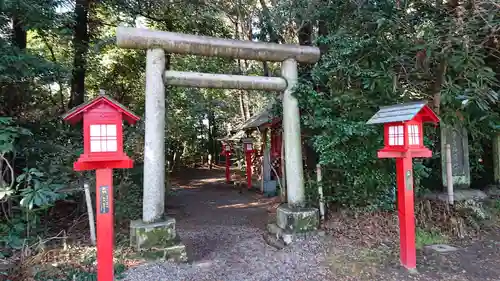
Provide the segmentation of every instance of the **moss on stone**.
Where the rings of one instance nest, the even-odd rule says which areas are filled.
[[[177,262],[186,262],[188,261],[187,257],[187,253],[184,245],[180,244],[178,245],[174,245],[170,247],[164,248],[151,248],[147,250],[140,251],[139,255],[143,258],[149,260],[159,260],[157,259],[166,260],[171,260]]]
[[[285,230],[290,232],[295,233],[307,232],[316,230],[319,224],[319,217],[318,213],[316,209],[308,208],[290,208],[286,206],[280,206],[277,211],[277,220],[278,226]]]
[[[163,248],[171,246],[175,244],[176,233],[175,228],[175,219],[169,219],[163,222],[149,223],[145,223],[141,221],[133,221],[131,224],[131,232],[130,236],[131,242],[131,246],[135,246],[137,250],[141,250],[146,248],[158,247]]]
[[[156,227],[151,229],[140,228],[136,229],[137,235],[139,242],[139,248],[165,247],[171,246],[175,244],[174,237],[175,239],[175,230],[169,227],[165,228]]]
[[[316,229],[319,222],[316,217],[317,216],[307,216],[303,214],[298,214],[295,223],[296,230],[299,232],[304,232],[314,230]]]
[[[170,260],[178,262],[187,262],[187,255],[185,247],[178,236],[175,229],[175,219],[171,218],[167,218],[165,221],[161,221],[150,223],[145,223],[139,220],[131,222],[130,233],[131,245],[138,251],[137,255],[143,258],[157,260],[157,259]]]

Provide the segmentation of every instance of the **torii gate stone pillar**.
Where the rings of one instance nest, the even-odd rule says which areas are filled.
[[[165,127],[165,83],[174,86],[208,88],[277,91],[283,92],[283,121],[285,157],[285,168],[287,187],[287,203],[277,209],[277,224],[269,225],[269,230],[280,236],[287,243],[291,242],[296,234],[317,229],[319,222],[318,210],[314,208],[306,208],[301,144],[300,121],[298,102],[293,95],[293,89],[297,82],[297,63],[314,63],[318,61],[321,51],[315,47],[236,40],[127,27],[118,27],[116,35],[117,45],[122,48],[135,49],[147,49],[146,82],[146,95],[143,208],[143,219],[131,222],[131,244],[139,250],[153,249],[163,251],[164,255],[182,261],[186,260],[185,247],[178,243],[172,246],[177,236],[175,228],[175,219],[164,216],[165,192],[165,153],[164,149]],[[282,62],[282,77],[265,77],[185,72],[165,70],[165,52],[177,54],[211,56],[263,61]]]

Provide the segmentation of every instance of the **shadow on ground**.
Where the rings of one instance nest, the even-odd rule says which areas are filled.
[[[438,280],[449,281],[500,281],[500,232],[492,229],[474,238],[460,239],[449,239],[445,244],[455,247],[456,251],[444,252],[438,252],[425,246],[417,251],[417,274],[409,274],[407,270],[401,267],[399,261],[399,248],[397,239],[387,238],[392,236],[382,231],[365,228],[365,239],[363,239],[363,229],[357,229],[359,236],[348,237],[347,231],[343,230],[343,236],[336,233],[330,233],[334,238],[328,248],[328,261],[334,280],[372,280],[403,281],[410,280],[433,281]],[[352,224],[360,224],[356,220]],[[373,237],[377,235],[385,237]]]
[[[224,172],[221,168],[216,167],[212,169],[185,169],[181,175],[177,174],[172,180],[173,194],[168,200],[167,206],[172,205],[179,209],[178,213],[173,215],[177,221],[177,228],[183,240],[187,247],[190,260],[195,261],[203,260],[210,252],[226,249],[236,242],[240,241],[242,237],[236,237],[229,235],[214,237],[210,235],[211,229],[222,227],[245,227],[258,229],[264,231],[269,219],[267,208],[276,201],[271,198],[265,198],[253,190],[240,189],[225,183]],[[197,232],[193,240],[182,235],[183,232]]]
[[[266,244],[262,236],[265,232],[265,226],[273,216],[269,215],[269,210],[277,201],[272,198],[264,198],[254,191],[242,191],[224,183],[224,170],[216,167],[214,170],[202,169],[187,169],[173,177],[172,195],[168,197],[169,214],[177,219],[177,229],[188,250],[189,264],[158,263],[145,265],[131,269],[128,274],[126,280],[140,280],[253,281],[344,281],[352,280],[367,281],[403,281],[410,280],[433,281],[441,280],[466,281],[500,281],[500,254],[499,233],[483,235],[476,240],[449,241],[446,243],[458,248],[456,252],[438,253],[427,249],[419,250],[417,260],[419,274],[410,274],[399,266],[397,228],[389,230],[388,225],[378,225],[376,220],[364,219],[371,222],[366,225],[346,217],[337,224],[331,225],[324,237],[315,236],[308,240],[298,242],[282,250],[278,250]],[[387,212],[385,221],[393,224],[395,214]],[[369,243],[375,236],[379,243]]]

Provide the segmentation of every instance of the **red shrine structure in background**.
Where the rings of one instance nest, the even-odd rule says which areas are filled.
[[[230,142],[239,143],[243,146],[243,151],[248,167],[248,162],[252,163],[252,170],[250,175],[247,170],[246,181],[248,186],[252,184],[251,180],[253,176],[258,176],[260,180],[273,181],[277,181],[283,178],[282,169],[282,159],[281,159],[283,139],[282,134],[282,123],[281,117],[275,117],[271,112],[271,104],[267,108],[256,114],[247,120],[236,130],[232,132],[233,134],[225,138],[221,139],[223,149]],[[248,143],[250,135],[255,131],[259,132],[261,136],[261,141],[260,148],[253,144],[253,149],[251,152],[247,150],[244,144],[246,142]],[[265,177],[264,169],[266,165],[264,165],[264,159],[266,149],[269,149],[269,165],[272,165],[272,171],[268,171],[269,177]],[[261,188],[264,189],[264,184],[261,183]],[[269,143],[269,148],[267,147]]]

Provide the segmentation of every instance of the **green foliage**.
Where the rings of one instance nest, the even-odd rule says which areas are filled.
[[[21,238],[25,236],[26,224],[22,218],[17,217],[9,222],[0,224],[0,233],[2,234],[0,237],[0,245],[4,245],[5,248],[9,249],[13,249],[20,250],[24,245],[24,240]],[[0,257],[3,257],[9,253],[3,252]]]
[[[64,276],[55,277],[49,272],[38,272],[36,275],[34,280],[39,281],[45,280],[62,281],[97,281],[97,272],[90,272],[72,268],[73,269],[68,269],[64,271]],[[126,268],[126,266],[120,263],[114,265],[114,277],[116,280],[120,280],[124,278],[123,274]]]
[[[134,168],[121,171],[115,171],[115,178],[119,179],[115,186],[116,186],[117,196],[119,196],[114,209],[115,215],[117,221],[122,221],[139,219],[142,214],[142,200],[143,192],[142,183],[143,179],[142,177],[143,165],[136,165]]]
[[[447,239],[443,235],[438,232],[440,231],[434,230],[428,231],[417,227],[416,232],[416,248],[421,250],[424,246],[436,244],[441,244],[446,243]]]
[[[500,199],[496,199],[495,201],[494,199],[491,205],[492,205],[493,212],[497,214],[498,217],[500,214]]]
[[[24,168],[22,174],[19,175],[16,180],[18,183],[16,189],[20,190],[20,194],[22,198],[19,205],[30,210],[31,210],[35,207],[46,207],[52,205],[56,200],[64,198],[64,194],[58,193],[64,185],[59,183],[55,183],[54,179],[50,178],[44,173],[35,168]]]
[[[375,152],[383,146],[382,126],[369,126],[364,123],[382,106],[414,100],[428,100],[439,99],[440,116],[443,122],[460,124],[468,129],[475,144],[471,153],[480,158],[483,152],[480,147],[481,140],[489,140],[490,124],[498,121],[498,111],[493,107],[498,101],[498,82],[489,62],[491,55],[480,42],[489,36],[481,31],[490,24],[498,25],[498,16],[483,17],[493,8],[486,4],[477,6],[478,14],[465,14],[463,28],[456,32],[459,24],[454,15],[445,11],[446,7],[437,8],[424,1],[404,2],[413,9],[397,9],[391,1],[368,1],[361,4],[342,1],[329,1],[313,17],[324,20],[330,34],[317,38],[316,43],[328,47],[320,61],[312,70],[312,76],[303,78],[296,91],[302,111],[303,126],[311,132],[309,142],[316,150],[324,170],[324,181],[326,201],[346,206],[384,206],[388,194],[395,184],[394,162],[387,159],[377,159]],[[415,161],[415,188],[417,192],[426,191],[422,180],[430,176],[441,176],[430,168],[439,166],[436,160]],[[438,152],[439,132],[426,127],[426,145]],[[425,59],[420,61],[417,55],[420,50],[425,50]],[[440,71],[441,62],[446,64],[445,71]],[[475,161],[472,166],[481,166],[481,161]],[[442,74],[443,78],[441,85],[436,82]],[[436,152],[433,160],[440,155]]]
[[[13,126],[13,122],[12,118],[0,117],[0,200],[13,194],[14,192],[14,169],[7,156],[9,154],[15,153],[15,149],[14,144],[17,139],[21,136],[25,135],[30,135],[29,131],[25,129]],[[7,175],[11,177],[7,180]]]
[[[60,190],[70,182],[70,176],[65,174],[63,169],[57,169],[59,159],[64,159],[65,155],[61,155],[62,150],[58,150],[59,155],[56,157],[44,158],[51,155],[51,152],[44,147],[44,134],[37,130],[29,130],[25,127],[14,125],[14,120],[10,118],[0,118],[0,145],[1,149],[0,158],[1,176],[0,181],[2,190],[0,190],[2,209],[2,214],[5,219],[0,225],[0,244],[5,249],[18,249],[28,243],[35,238],[34,234],[38,232],[36,228],[39,224],[39,214],[44,212],[58,200],[64,198],[68,195]],[[17,165],[22,158],[27,166],[16,173]],[[38,141],[39,146],[33,146],[35,137]],[[54,136],[58,131],[51,131],[50,135]],[[34,161],[28,160],[36,154]],[[69,164],[66,158],[65,165]],[[57,148],[51,145],[51,149]]]
[[[17,138],[23,135],[30,135],[30,132],[26,129],[15,126],[12,118],[8,117],[0,117],[0,152],[3,155],[7,153],[14,152],[14,143]]]
[[[85,97],[91,99],[102,89],[138,114],[144,116],[144,91],[145,51],[119,49],[114,43],[115,29],[120,24],[134,25],[136,19],[155,29],[231,38],[268,40],[283,43],[308,43],[300,38],[309,35],[322,50],[321,60],[310,69],[301,66],[301,80],[295,92],[299,100],[306,143],[315,149],[323,169],[323,184],[325,199],[329,204],[360,208],[364,210],[393,209],[395,200],[395,162],[388,159],[377,159],[376,152],[382,145],[382,127],[364,124],[381,106],[414,100],[439,101],[434,106],[444,123],[464,125],[470,133],[470,155],[473,178],[489,173],[482,160],[490,156],[485,144],[489,141],[492,124],[499,124],[498,97],[499,60],[497,31],[500,21],[497,4],[491,0],[476,2],[474,6],[464,4],[452,10],[444,3],[422,0],[400,1],[401,7],[396,7],[394,1],[254,1],[174,1],[167,6],[162,0],[126,0],[92,1],[88,13],[89,50],[83,62],[75,60],[74,30],[78,24],[73,7],[74,1],[52,0],[8,0],[0,4],[0,32],[10,35],[0,38],[0,115],[14,118],[0,117],[0,200],[5,218],[0,225],[0,243],[8,249],[16,249],[34,237],[40,217],[56,200],[73,196],[61,190],[81,186],[81,180],[94,178],[88,173],[76,174],[72,169],[73,162],[82,151],[82,138],[80,128],[63,124],[58,116],[65,111],[74,86],[71,81],[78,65],[85,65]],[[245,117],[245,107],[254,114],[275,96],[256,92],[250,92],[251,102],[244,101],[242,91],[209,89],[205,90],[167,87],[166,158],[170,169],[195,163],[208,153],[217,155],[219,137],[226,135],[229,128],[236,129]],[[137,169],[115,172],[117,195],[124,199],[116,205],[116,215],[122,221],[140,216],[144,124],[142,119],[137,126],[125,126],[124,149],[135,160]],[[168,54],[167,67],[172,70],[255,75],[278,75],[279,64]],[[440,182],[439,130],[426,127],[425,144],[435,152],[432,159],[414,161],[415,190],[417,194],[433,187],[428,182]],[[308,201],[317,202],[317,185],[311,173],[307,186]],[[19,46],[24,34],[16,34],[10,24],[18,19],[20,31],[26,31],[26,48]],[[91,278],[85,273],[74,272],[78,278]],[[281,115],[280,108],[275,108],[277,117]],[[242,154],[239,146],[235,158]]]

